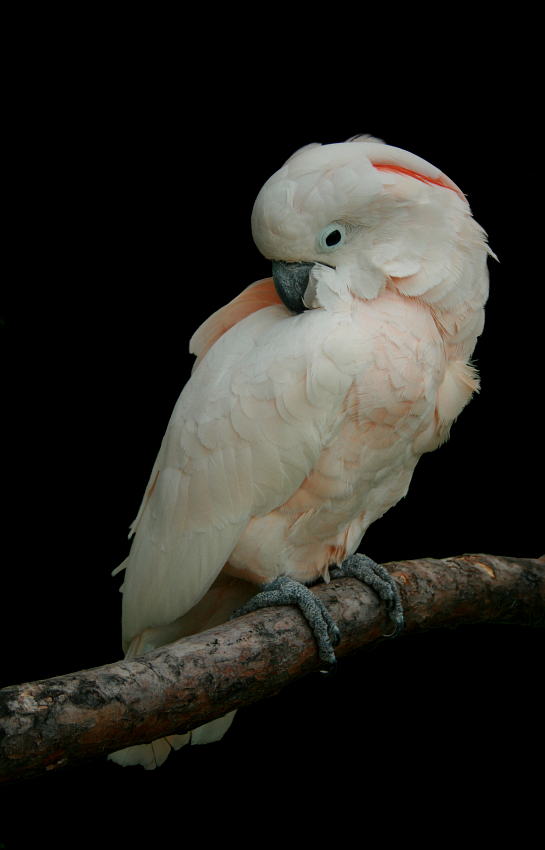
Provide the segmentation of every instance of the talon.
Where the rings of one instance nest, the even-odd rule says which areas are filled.
[[[320,673],[326,677],[330,677],[336,674],[337,668],[337,662],[336,658],[333,662],[329,662],[327,668],[324,670],[320,670]]]
[[[331,637],[330,637],[332,645],[335,647],[339,645],[341,643],[342,637],[340,630],[335,626],[333,630],[332,629]]]
[[[402,632],[404,624],[403,619],[401,616],[401,620],[396,620],[396,623],[394,631],[390,634],[385,634],[384,637],[390,638],[394,638],[398,636]]]
[[[400,635],[403,630],[403,616],[401,616],[399,620],[396,620],[396,626],[394,630],[391,635],[386,635],[386,637],[398,637],[398,635]]]

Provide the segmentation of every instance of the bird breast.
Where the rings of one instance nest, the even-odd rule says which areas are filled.
[[[417,302],[388,293],[373,302],[356,302],[352,315],[352,328],[346,330],[365,341],[366,356],[358,357],[358,347],[354,345],[353,381],[315,468],[291,497],[281,506],[264,516],[252,518],[229,560],[233,573],[242,576],[245,569],[260,582],[284,573],[307,583],[321,576],[328,580],[328,566],[341,562],[356,550],[367,527],[405,496],[419,456],[437,446],[437,395],[445,370],[444,349],[440,335],[429,311]],[[368,356],[370,338],[372,342],[372,356]]]

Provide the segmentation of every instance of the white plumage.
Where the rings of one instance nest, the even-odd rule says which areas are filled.
[[[295,315],[280,301],[271,278],[254,284],[203,323],[190,342],[197,364],[175,407],[133,528],[134,540],[125,568],[123,595],[123,644],[128,658],[226,620],[234,610],[259,591],[259,585],[283,574],[302,582],[329,577],[329,569],[355,552],[367,528],[406,494],[418,457],[444,442],[452,424],[479,385],[470,358],[483,325],[488,286],[486,238],[458,187],[437,169],[418,157],[366,137],[336,145],[310,145],[297,152],[264,186],[255,203],[251,226],[258,249],[275,262],[312,264],[302,297],[305,310]],[[154,767],[171,749],[164,740],[113,754],[116,761]],[[220,737],[231,718],[192,735],[194,740]],[[188,735],[168,738],[175,747],[189,741]]]

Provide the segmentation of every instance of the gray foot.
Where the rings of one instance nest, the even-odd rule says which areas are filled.
[[[337,664],[333,647],[339,645],[341,638],[340,632],[331,616],[321,601],[304,585],[286,576],[282,576],[263,586],[263,591],[255,596],[245,605],[233,613],[231,619],[265,607],[290,604],[298,607],[314,632],[318,645],[320,659],[327,665],[327,669],[320,671],[327,675],[334,673]]]
[[[395,627],[391,637],[399,635],[403,628],[403,609],[397,585],[392,577],[385,568],[364,555],[357,553],[344,561],[340,567],[330,568],[330,578],[336,578],[348,576],[353,576],[372,587],[376,592],[387,604],[390,617]]]

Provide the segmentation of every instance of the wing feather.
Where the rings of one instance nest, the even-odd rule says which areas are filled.
[[[210,316],[198,329],[190,340],[190,351],[195,354],[197,358],[193,368],[193,372],[204,356],[220,336],[248,315],[267,306],[282,303],[276,291],[272,278],[268,278],[253,283],[249,286],[233,300]]]
[[[123,595],[123,634],[125,645],[145,628],[166,625],[189,611],[205,594],[229,558],[252,516],[263,516],[286,502],[315,468],[333,422],[352,384],[355,366],[346,357],[346,332],[335,317],[320,309],[292,317],[283,306],[268,306],[247,316],[216,339],[186,385],[174,409],[133,530],[135,537],[127,563]],[[330,352],[340,351],[339,364]]]

